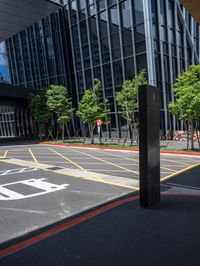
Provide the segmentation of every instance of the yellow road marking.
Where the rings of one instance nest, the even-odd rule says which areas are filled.
[[[15,162],[7,161],[9,160],[0,159],[0,162],[5,162],[6,163],[15,165],[20,166],[31,168],[32,168],[43,169],[37,166],[29,166],[26,164],[19,163]]]
[[[50,150],[55,153],[69,162],[74,165],[81,170],[85,172],[87,172],[87,170],[75,162],[68,158],[56,151],[50,148],[47,148]],[[93,177],[94,175],[94,178],[100,181],[101,181],[101,178],[97,177],[94,173]]]
[[[181,173],[186,172],[186,171],[194,168],[198,166],[200,166],[200,163],[199,163],[192,165],[181,170],[176,172],[176,173],[171,174],[165,177],[161,178],[161,182],[162,182],[169,179],[170,178],[175,176]]]
[[[26,167],[32,168],[36,168],[41,170],[49,172],[53,172],[59,175],[69,176],[81,179],[83,179],[95,182],[102,183],[110,185],[112,185],[116,186],[130,189],[139,190],[139,188],[134,186],[130,186],[122,184],[120,184],[110,181],[105,181],[101,179],[102,180],[93,179],[85,177],[84,178],[82,177],[71,174],[68,174],[57,172],[53,170],[48,169],[37,166],[39,165],[33,166],[29,166],[26,164],[19,163],[8,161],[9,160],[0,159],[0,162],[4,162],[10,164]]]
[[[136,174],[139,175],[139,173],[135,171],[129,169],[118,165],[114,163],[112,163],[108,161],[101,158],[99,158],[90,154],[89,154],[75,150],[72,151],[74,152],[85,155],[94,159],[97,160],[104,162],[107,164],[109,164],[113,166],[127,171],[127,172],[131,172]],[[68,148],[71,150],[69,147]]]
[[[139,158],[138,160],[136,159],[135,159],[128,157],[123,156],[115,154],[112,154],[116,157],[117,157],[129,160],[138,162],[138,166],[139,164]],[[165,170],[169,170],[171,172],[176,172],[176,170],[161,166],[161,168]],[[106,152],[99,151],[99,153],[105,154],[109,154]],[[118,166],[120,166],[119,164]],[[138,172],[137,174],[139,174]]]
[[[171,171],[162,171],[159,173],[164,174],[168,173],[169,174],[170,173],[171,175]]]
[[[31,149],[29,147],[29,152],[31,155],[35,163],[38,165],[39,162],[38,162]]]
[[[190,163],[186,163],[182,162],[175,160],[177,161],[168,159],[162,159],[161,157],[161,161],[167,161],[172,162],[177,164],[186,165],[190,165]]]
[[[51,159],[55,159],[59,157],[55,155],[56,156],[41,156],[37,154],[37,159],[38,157],[42,159],[44,158]]]
[[[25,158],[27,156],[23,155],[14,155],[12,154],[8,157],[17,158]]]
[[[162,166],[166,167],[171,166],[169,167],[175,166],[171,164],[162,164]],[[174,165],[176,166],[174,167],[179,167],[179,168],[184,166],[182,165]],[[192,164],[188,164],[185,166],[190,166]]]
[[[80,165],[66,157],[58,152],[50,148],[47,148],[64,159],[70,163],[74,165],[78,168],[83,171],[87,171],[86,172],[88,171],[84,168],[80,166]]]
[[[69,162],[64,161],[60,162],[62,161],[56,162],[58,161],[53,161],[54,162],[52,163],[61,164],[72,164]],[[41,163],[51,164],[52,162],[52,161],[47,161],[39,160],[40,164]]]
[[[178,172],[176,170],[166,167],[160,166],[161,169],[168,170],[171,172]]]
[[[6,157],[8,153],[8,150],[6,150],[3,156],[3,158],[7,158]]]
[[[116,154],[112,154],[113,156],[118,157],[122,159],[125,159],[137,162],[139,162],[139,159],[134,159],[129,157],[123,156]],[[101,151],[98,151],[98,153],[100,153],[110,155],[109,153]],[[114,159],[112,157],[110,159]],[[110,158],[106,158],[108,159]]]
[[[107,169],[109,170],[103,169],[96,169],[90,168],[85,170],[89,171],[93,170],[94,171],[107,172],[128,172],[125,170],[111,170]]]
[[[128,157],[115,154],[112,154],[116,157],[117,157],[129,160],[138,162],[138,166],[139,164],[139,160]],[[176,164],[191,165],[188,163],[180,162],[176,160],[176,161],[168,159],[161,159],[162,162],[162,160],[166,161],[175,162]],[[176,172],[178,171],[167,167],[166,167],[162,165],[161,164],[160,168],[166,170],[170,171],[171,172]],[[98,151],[99,153],[106,154],[108,155],[109,153],[101,151]]]

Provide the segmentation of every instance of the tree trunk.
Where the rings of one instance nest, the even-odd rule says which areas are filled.
[[[187,151],[189,148],[189,130],[190,126],[189,128],[189,122],[187,122]]]
[[[133,144],[133,139],[134,131],[134,127],[133,123],[130,124],[131,134],[131,147]]]
[[[60,128],[58,128],[56,135],[55,143],[56,141],[57,143],[59,132],[60,132]]]
[[[36,129],[38,129],[37,125],[35,121],[33,121],[33,136],[35,140],[38,136],[38,130]]]
[[[191,150],[194,150],[194,134],[193,121],[191,121]]]
[[[69,138],[70,141],[71,139],[70,138],[70,134],[67,122],[66,125],[67,134]]]
[[[39,125],[39,130],[38,128],[39,134],[39,140],[41,143],[42,139],[42,127],[43,126]]]
[[[139,144],[139,132],[138,123],[136,122],[134,122],[134,134],[135,138],[134,138],[138,147]]]
[[[95,124],[94,126],[90,126],[90,132],[91,144],[94,144],[94,134]]]
[[[65,124],[63,122],[62,127],[62,141],[64,142],[65,141],[64,134],[64,130]]]
[[[50,129],[49,127],[48,132],[47,140],[51,139],[49,138],[51,137],[53,141],[55,141],[54,137],[52,133],[53,129]]]
[[[123,147],[124,147],[126,142],[129,130],[129,125],[127,129],[127,130],[123,143]]]
[[[197,123],[196,124],[196,132],[198,144],[199,149],[200,148],[200,144],[199,133]]]
[[[138,147],[139,142],[138,139],[138,132],[137,123],[134,122],[130,124],[131,134],[132,135],[131,138],[131,147],[133,145],[133,141],[135,140]],[[133,138],[134,136],[134,140]]]

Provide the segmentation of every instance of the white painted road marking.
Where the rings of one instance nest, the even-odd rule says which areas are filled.
[[[0,176],[9,175],[21,173],[25,173],[39,170],[36,168],[21,168],[19,169],[15,169],[0,171]]]
[[[17,200],[22,199],[29,198],[42,195],[53,192],[62,190],[68,187],[69,185],[70,184],[65,184],[59,185],[44,181],[47,179],[43,178],[40,178],[42,179],[31,179],[20,181],[0,185],[0,200]],[[20,193],[14,191],[10,189],[9,190],[9,186],[14,185],[16,184],[21,184],[29,186],[43,190],[42,192],[35,193],[27,195],[24,195]]]

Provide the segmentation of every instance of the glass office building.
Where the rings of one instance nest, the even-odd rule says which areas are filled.
[[[99,78],[102,82],[102,97],[109,99],[111,123],[104,130],[115,136],[121,137],[126,130],[128,124],[120,115],[120,110],[116,103],[115,94],[122,86],[124,80],[133,78],[141,69],[145,69],[149,83],[156,86],[160,89],[161,110],[161,128],[165,134],[168,130],[183,129],[184,125],[173,117],[168,110],[168,102],[174,100],[172,86],[177,76],[188,69],[189,64],[200,64],[200,28],[197,23],[180,4],[178,0],[65,0],[60,10],[19,33],[6,41],[12,83],[37,90],[48,87],[49,84],[61,84],[67,86],[76,108],[85,90],[92,87],[94,78]],[[80,126],[83,134],[84,126],[75,118],[72,124],[73,129],[76,133]]]
[[[1,84],[3,82],[9,82],[10,80],[9,72],[8,61],[6,49],[5,44],[3,41],[1,44],[0,42],[0,80]]]

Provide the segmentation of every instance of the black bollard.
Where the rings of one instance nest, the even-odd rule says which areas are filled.
[[[139,87],[139,142],[140,180],[140,203],[141,207],[148,208],[152,207],[160,203],[160,138],[159,134],[160,130],[160,124],[159,89],[155,87],[148,85],[144,85]]]

